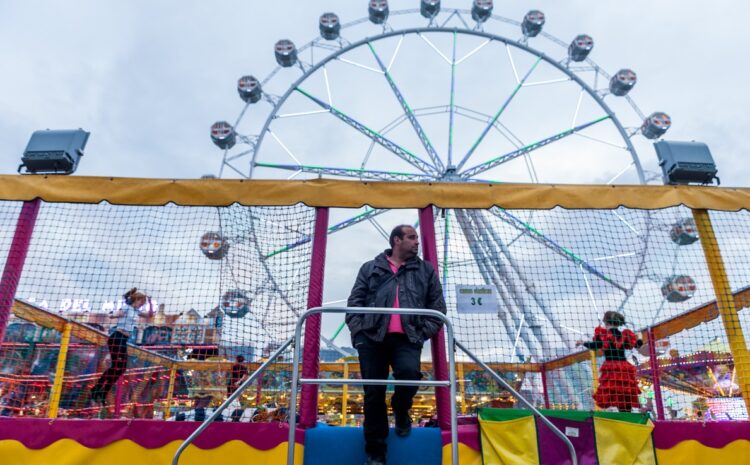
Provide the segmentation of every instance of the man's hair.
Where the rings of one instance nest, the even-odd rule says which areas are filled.
[[[403,228],[412,226],[406,224],[402,224],[393,228],[390,234],[389,239],[389,243],[392,249],[395,244],[395,238],[397,237],[403,240],[405,233]]]
[[[240,355],[236,356],[236,362],[241,363],[245,361],[245,360],[244,356]]]

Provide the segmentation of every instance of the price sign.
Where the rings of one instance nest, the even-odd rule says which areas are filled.
[[[457,307],[458,314],[481,313],[496,313],[498,309],[497,291],[495,286],[475,285],[456,285]]]

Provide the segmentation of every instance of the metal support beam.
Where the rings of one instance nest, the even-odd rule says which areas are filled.
[[[654,393],[654,400],[656,405],[657,419],[660,420],[665,420],[663,402],[660,384],[660,380],[659,365],[656,353],[656,340],[654,336],[653,329],[649,328],[647,331],[647,338],[649,353],[650,368],[652,379],[652,386]]]
[[[62,394],[65,369],[72,329],[72,325],[70,323],[66,323],[64,327],[57,360],[54,382],[50,396],[50,401],[48,413],[48,418],[52,419],[57,418],[58,414],[60,399]]]
[[[173,364],[170,368],[169,381],[167,395],[165,403],[163,418],[167,421],[171,416],[171,405],[173,400],[174,390],[176,379],[176,375],[177,365]]]
[[[742,328],[735,305],[730,283],[726,271],[718,242],[711,221],[709,213],[706,209],[693,209],[693,215],[699,234],[700,239],[713,285],[719,312],[733,357],[735,367],[737,371],[737,381],[744,400],[746,409],[750,412],[750,358]]]

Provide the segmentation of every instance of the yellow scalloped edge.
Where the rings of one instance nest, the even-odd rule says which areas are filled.
[[[719,449],[706,446],[695,440],[688,440],[679,442],[673,447],[669,449],[656,449],[657,459],[659,464],[704,465],[720,462],[729,465],[750,463],[750,441],[741,439],[732,442]]]

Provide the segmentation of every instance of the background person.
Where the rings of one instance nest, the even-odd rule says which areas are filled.
[[[623,315],[614,311],[609,311],[604,314],[603,320],[605,327],[596,327],[592,341],[577,341],[576,346],[582,345],[591,350],[603,349],[605,360],[600,369],[599,384],[596,392],[593,396],[597,406],[604,409],[615,407],[622,412],[629,412],[635,407],[639,407],[639,398],[640,390],[637,379],[635,366],[628,362],[626,358],[626,351],[641,347],[644,343],[629,329],[622,330],[618,329],[626,323]]]
[[[111,313],[109,317],[119,319],[108,340],[107,344],[110,356],[110,367],[104,371],[91,391],[91,399],[95,402],[105,404],[106,398],[113,386],[126,371],[128,355],[127,350],[127,341],[137,328],[137,321],[139,316],[153,316],[150,298],[135,288],[133,288],[123,295],[126,304],[120,310]],[[140,310],[148,301],[147,309]]]

